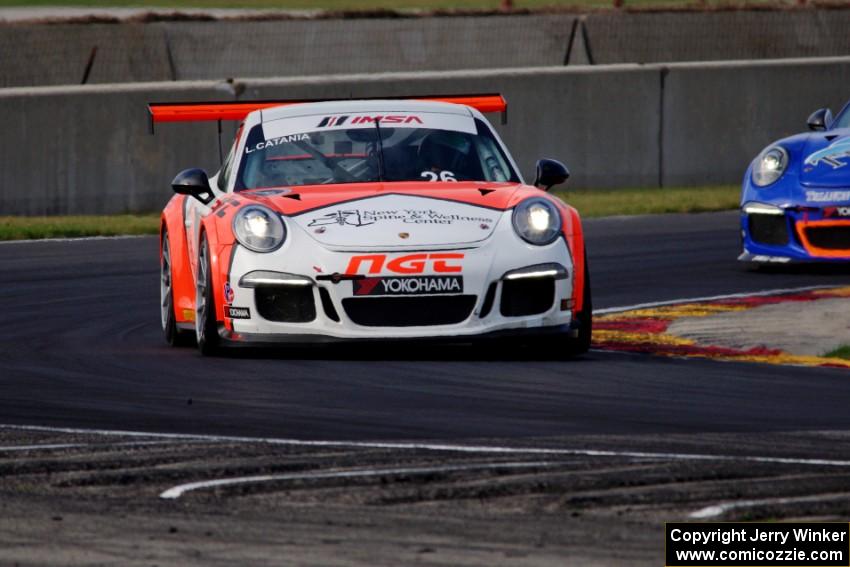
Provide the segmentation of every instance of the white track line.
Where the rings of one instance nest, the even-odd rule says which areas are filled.
[[[26,451],[43,450],[65,449],[86,446],[85,444],[43,444],[32,445],[10,446],[0,447],[0,452]]]
[[[188,492],[197,490],[242,484],[294,480],[310,480],[348,478],[364,478],[389,475],[418,475],[449,472],[458,472],[475,470],[512,469],[551,467],[565,464],[543,461],[538,462],[515,462],[417,467],[352,470],[311,473],[250,476],[197,482],[183,484],[170,488],[158,496],[163,499],[176,499]]]
[[[16,240],[8,240],[0,241],[0,245],[20,244],[41,243],[50,243],[81,242],[107,240],[115,240],[134,239],[155,237],[155,234],[143,234],[141,235],[126,235],[104,236],[75,237],[59,238],[30,239]]]
[[[787,288],[750,292],[746,292],[720,295],[678,299],[644,303],[627,306],[614,307],[595,310],[593,311],[594,315],[600,315],[642,309],[673,305],[679,304],[751,297],[758,297],[800,292],[834,288],[842,286],[834,285],[826,285],[808,286],[793,288]]]
[[[843,493],[844,494],[824,495],[795,497],[751,500],[746,500],[719,504],[705,507],[689,514],[688,517],[694,519],[706,519],[718,517],[733,509],[748,508],[765,505],[778,505],[793,504],[811,502],[818,502],[826,500],[833,500],[841,498],[848,499],[850,495]]]
[[[6,452],[25,451],[52,450],[75,448],[89,448],[96,449],[117,447],[162,445],[174,444],[180,442],[173,440],[151,440],[149,441],[139,441],[115,443],[79,443],[57,444],[41,444],[0,446],[0,453]]]
[[[158,439],[167,439],[190,442],[201,441],[233,443],[260,443],[289,446],[416,450],[481,454],[510,454],[609,457],[670,460],[735,461],[816,466],[850,467],[850,461],[840,460],[734,455],[629,451],[579,449],[446,444],[436,443],[334,441],[317,441],[279,438],[261,438],[196,434],[152,433],[133,431],[70,428],[0,424],[0,429],[109,436],[142,437]]]

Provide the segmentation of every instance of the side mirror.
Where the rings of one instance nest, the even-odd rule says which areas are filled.
[[[201,169],[194,168],[182,171],[172,180],[172,188],[175,193],[179,194],[192,196],[204,204],[208,204],[213,200],[214,196],[209,184],[209,180],[205,171]]]
[[[553,186],[564,183],[568,179],[570,175],[569,171],[565,165],[558,161],[550,159],[540,159],[536,165],[536,178],[533,184],[547,192]]]
[[[833,121],[833,117],[830,109],[826,108],[821,108],[812,113],[807,120],[807,124],[810,130],[817,131],[822,131],[828,129]]]

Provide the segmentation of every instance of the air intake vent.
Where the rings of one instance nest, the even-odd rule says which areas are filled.
[[[331,299],[328,291],[324,288],[320,288],[319,290],[321,302],[324,310],[327,317],[333,321],[337,322],[341,321]]]
[[[850,251],[850,225],[844,226],[828,226],[822,227],[810,226],[805,229],[807,238],[812,245],[819,248],[827,250],[846,250]]]
[[[447,325],[459,323],[469,318],[478,296],[470,295],[452,295],[450,296],[401,297],[343,298],[343,307],[348,317],[357,325],[379,327],[397,327]]]
[[[316,317],[316,311],[312,286],[263,286],[255,289],[255,301],[259,315],[268,321],[300,323],[313,321]]]
[[[485,318],[490,312],[492,308],[494,301],[497,286],[497,282],[490,283],[490,285],[486,293],[482,307],[479,314],[479,318]]]
[[[528,278],[530,279],[508,280],[503,281],[502,285],[501,304],[500,308],[502,316],[523,316],[534,315],[546,312],[552,307],[554,301],[555,283],[554,278]]]
[[[786,217],[782,215],[750,214],[748,217],[748,222],[750,237],[756,242],[761,244],[776,245],[786,245],[789,239],[789,235]]]

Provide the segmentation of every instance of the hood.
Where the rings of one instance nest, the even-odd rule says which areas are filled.
[[[351,184],[251,190],[239,192],[239,197],[260,203],[281,212],[321,244],[331,247],[383,248],[472,244],[486,239],[492,234],[503,211],[510,208],[527,193],[540,190],[514,183],[430,182],[396,182],[389,183]]]
[[[347,201],[300,213],[290,219],[322,245],[335,247],[385,248],[389,246],[439,246],[477,243],[491,236],[502,214],[501,210],[429,197],[395,194],[389,194]]]
[[[808,138],[802,147],[799,166],[799,179],[801,184],[806,187],[841,188],[850,187],[850,131],[843,129],[809,134]]]

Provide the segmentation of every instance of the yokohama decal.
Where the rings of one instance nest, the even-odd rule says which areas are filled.
[[[824,217],[850,217],[850,206],[843,206],[841,207],[824,207],[823,212]]]
[[[444,294],[454,294],[463,292],[463,279],[459,276],[421,276],[419,277],[403,277],[369,278],[353,281],[353,292],[354,296],[375,295],[421,295]]]

